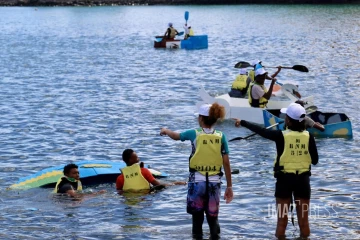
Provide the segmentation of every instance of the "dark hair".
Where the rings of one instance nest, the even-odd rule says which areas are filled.
[[[301,132],[305,130],[306,129],[305,120],[304,120],[300,122],[297,120],[293,119],[287,115],[287,117],[291,123],[291,126],[287,126],[288,128],[289,129],[295,131]]]
[[[210,126],[211,126],[216,123],[218,119],[223,119],[225,116],[225,110],[224,106],[220,105],[217,103],[213,103],[210,108],[209,111],[209,116],[202,116],[204,124]]]
[[[294,102],[302,106],[303,108],[304,106],[304,102],[302,100],[298,100]]]
[[[125,163],[128,163],[129,159],[130,159],[132,154],[134,151],[131,149],[125,149],[122,154],[122,158]]]
[[[64,175],[65,175],[69,174],[71,169],[75,168],[78,169],[78,166],[76,164],[70,163],[72,164],[68,164],[64,167],[63,171]]]
[[[254,81],[257,81],[262,79],[262,78],[266,79],[266,77],[267,73],[264,74],[255,76],[254,79]]]

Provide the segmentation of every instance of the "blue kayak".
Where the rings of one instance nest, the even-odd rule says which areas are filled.
[[[107,160],[83,160],[85,161],[74,162],[74,164],[78,165],[80,174],[80,179],[83,186],[95,185],[99,184],[108,183],[115,183],[118,176],[121,174],[120,169],[126,167],[126,164],[123,162],[115,162]],[[69,163],[65,164],[54,167],[44,169],[36,173],[26,177],[20,178],[18,182],[10,186],[10,189],[26,189],[39,187],[50,188],[55,187],[56,183],[63,174],[63,167]],[[154,177],[159,178],[163,178],[168,176],[166,173],[154,170],[149,168]]]
[[[352,138],[353,133],[352,132],[352,125],[350,120],[345,113],[325,113],[318,111],[310,113],[306,115],[316,122],[318,122],[324,126],[325,130],[322,132],[317,129],[313,128],[306,129],[311,133],[317,138]],[[280,110],[276,110],[265,109],[263,112],[263,118],[265,127],[268,127],[276,123],[282,122],[273,129],[284,130],[284,119],[280,118]]]
[[[197,35],[195,36],[190,36],[189,38],[185,39],[167,39],[162,36],[156,36],[154,42],[154,48],[161,48],[182,49],[190,50],[201,49],[207,49],[208,47],[208,36],[206,35]]]

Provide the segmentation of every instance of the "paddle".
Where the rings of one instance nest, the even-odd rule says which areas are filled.
[[[249,138],[257,134],[258,133],[254,133],[252,134],[251,134],[245,137],[237,137],[229,140],[229,142],[237,140],[244,140]],[[284,122],[279,122],[277,123],[276,123],[270,126],[266,127],[266,129],[269,129],[282,123]]]
[[[281,67],[284,69],[291,69],[302,72],[309,72],[308,68],[306,66],[300,65],[295,65],[291,67]],[[236,63],[234,67],[237,68],[242,68],[253,67],[250,63],[242,61],[241,61],[237,63]],[[278,68],[276,67],[266,67],[269,68]]]
[[[186,21],[186,25],[189,18],[189,12],[187,11],[185,11],[184,17]]]
[[[302,72],[309,72],[308,68],[306,66],[300,65],[295,65],[291,67],[281,67],[284,69],[291,69]],[[269,68],[278,68],[276,67],[266,67]]]
[[[254,67],[250,65],[250,63],[242,61],[241,61],[237,63],[236,63],[234,67],[237,68],[241,68]]]
[[[153,41],[160,42],[166,39],[164,35],[163,37],[159,38],[155,37],[155,40]],[[184,34],[184,31],[180,32],[179,32],[175,35],[180,36]]]

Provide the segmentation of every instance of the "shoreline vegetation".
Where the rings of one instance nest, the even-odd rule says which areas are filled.
[[[229,5],[252,4],[360,4],[360,0],[269,0],[203,0],[139,0],[0,0],[0,6],[111,6],[144,5]]]

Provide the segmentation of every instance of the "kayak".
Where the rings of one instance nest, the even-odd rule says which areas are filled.
[[[208,36],[206,35],[194,35],[196,36],[191,36],[186,39],[167,39],[162,37],[164,36],[156,36],[154,42],[154,48],[161,48],[182,49],[192,50],[197,49],[204,49],[208,48]]]
[[[120,169],[126,167],[126,164],[123,162],[115,162],[107,160],[83,160],[85,161],[73,162],[79,167],[80,179],[83,186],[95,185],[99,184],[110,183],[115,183],[118,176],[121,174]],[[44,169],[34,174],[19,179],[19,181],[8,188],[13,189],[26,189],[39,187],[48,188],[54,188],[59,178],[63,176],[63,169],[66,164],[57,166]],[[169,177],[166,173],[155,170],[148,167],[154,177],[160,178]]]
[[[306,115],[316,122],[318,122],[323,125],[325,129],[323,132],[314,128],[306,129],[311,133],[318,138],[352,138],[352,125],[350,120],[345,113],[324,113],[320,111],[314,111]],[[263,111],[264,124],[266,128],[267,127],[272,125],[276,123],[282,122],[275,127],[279,130],[284,130],[284,119],[279,117],[280,113],[280,109],[271,110],[267,109]]]
[[[262,108],[255,108],[250,106],[247,98],[234,98],[230,97],[228,93],[218,96],[214,97],[209,95],[203,87],[201,86],[199,90],[199,95],[202,100],[196,104],[198,109],[203,103],[211,104],[216,102],[225,107],[226,114],[225,117],[226,119],[235,118],[253,122],[259,124],[264,125],[263,110]],[[298,100],[294,97],[289,96],[289,100],[274,100],[270,99],[267,105],[267,109],[279,109],[288,107],[290,103]],[[304,108],[314,105],[313,97],[311,96],[301,99],[306,103]]]

